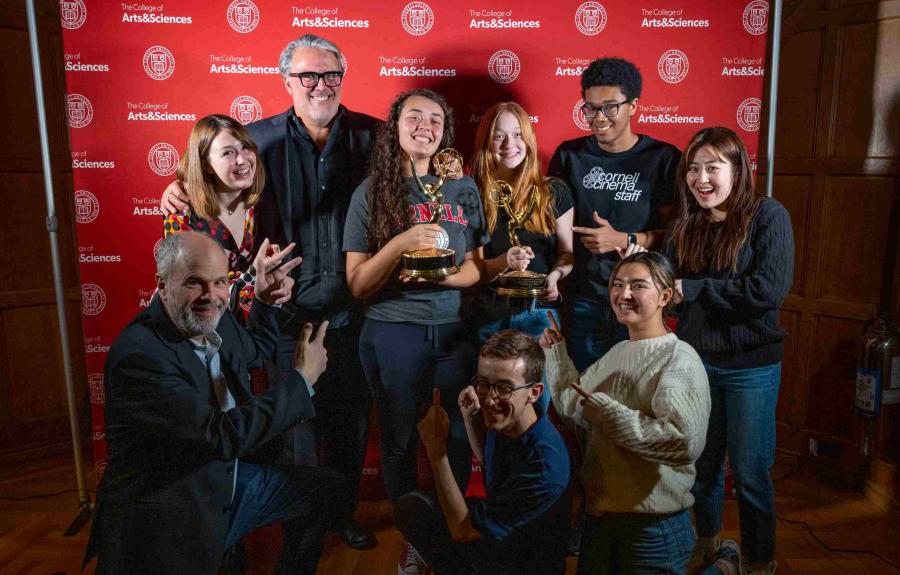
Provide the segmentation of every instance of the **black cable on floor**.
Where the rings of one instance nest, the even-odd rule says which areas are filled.
[[[0,496],[0,500],[13,501],[23,501],[35,499],[46,498],[53,497],[69,493],[77,493],[78,489],[70,489],[52,493],[38,494],[21,497],[14,497]],[[96,493],[96,490],[88,490],[89,493]]]
[[[893,562],[888,559],[879,552],[865,549],[857,549],[835,548],[830,546],[817,536],[810,525],[805,522],[797,520],[789,519],[779,514],[775,514],[778,519],[787,523],[803,526],[814,540],[825,549],[830,552],[837,553],[865,554],[872,555],[899,572],[900,572],[900,565]]]

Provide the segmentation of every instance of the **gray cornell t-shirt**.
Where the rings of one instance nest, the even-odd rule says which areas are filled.
[[[433,325],[454,322],[464,318],[467,310],[463,309],[463,292],[459,289],[442,287],[431,283],[401,282],[398,278],[401,266],[398,266],[381,290],[365,301],[365,317],[382,321]],[[439,223],[449,235],[450,243],[449,248],[455,251],[456,264],[460,266],[467,252],[476,249],[490,240],[485,230],[483,211],[480,196],[474,181],[467,176],[459,180],[446,180],[441,190],[444,196],[444,208]],[[355,191],[351,200],[344,228],[343,252],[372,253],[367,241],[368,213],[367,194],[371,178],[366,178]],[[406,179],[409,192],[409,208],[415,223],[427,223],[431,212],[432,206],[416,184],[415,179],[411,177]],[[420,178],[425,183],[436,183],[437,177],[429,175]]]

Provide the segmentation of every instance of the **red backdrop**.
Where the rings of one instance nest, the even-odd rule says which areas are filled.
[[[245,123],[286,110],[291,105],[277,70],[278,55],[287,42],[307,32],[327,37],[343,49],[346,61],[343,103],[352,109],[383,117],[396,93],[414,87],[431,87],[446,95],[457,112],[457,147],[467,156],[480,115],[492,102],[512,98],[527,108],[536,130],[544,165],[560,141],[587,134],[587,125],[579,114],[581,70],[595,57],[620,56],[635,62],[643,72],[644,88],[632,128],[683,147],[691,135],[703,126],[724,125],[735,129],[744,139],[755,163],[765,62],[768,3],[763,0],[720,0],[488,1],[324,0],[311,3],[273,0],[133,1],[61,0],[70,130],[85,334],[91,396],[95,463],[99,478],[106,464],[103,417],[103,366],[110,343],[136,312],[148,304],[154,285],[154,249],[162,235],[158,196],[171,179],[195,120],[210,113],[227,113]],[[365,480],[378,476],[377,460],[369,456]]]

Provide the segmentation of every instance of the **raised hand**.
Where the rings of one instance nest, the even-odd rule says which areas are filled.
[[[423,419],[419,422],[418,427],[419,434],[431,461],[439,460],[447,455],[447,439],[449,432],[449,417],[441,405],[441,396],[439,388],[433,388],[433,403]]]
[[[540,345],[545,348],[551,348],[555,345],[563,340],[560,328],[553,314],[550,310],[547,310],[548,321],[551,323],[551,327],[545,328],[539,339]]]
[[[285,303],[290,300],[291,292],[294,282],[293,278],[289,275],[291,270],[300,265],[302,258],[298,257],[281,264],[282,260],[291,253],[295,245],[293,242],[280,251],[277,245],[270,245],[268,239],[264,239],[253,263],[256,272],[255,287],[255,296],[268,305]]]
[[[458,397],[458,404],[461,413],[464,418],[469,418],[479,412],[481,407],[479,399],[474,387],[471,384],[461,391]]]
[[[581,235],[580,239],[585,248],[594,254],[600,254],[612,251],[620,244],[623,238],[623,234],[614,229],[609,222],[598,215],[596,211],[593,214],[593,220],[599,227],[592,228],[577,226],[573,226],[572,231]]]
[[[294,359],[295,370],[301,374],[309,385],[314,385],[327,366],[327,351],[324,345],[324,341],[329,321],[323,321],[313,335],[313,326],[309,323],[304,324],[295,352]]]
[[[646,252],[646,248],[638,244],[629,244],[624,248],[616,246],[616,251],[622,260],[623,259],[635,253]]]

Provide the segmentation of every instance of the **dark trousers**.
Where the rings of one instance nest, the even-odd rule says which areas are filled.
[[[312,466],[323,465],[337,470],[346,482],[351,503],[347,507],[348,515],[338,520],[336,528],[344,527],[353,515],[366,452],[368,416],[371,404],[369,392],[359,359],[359,323],[352,323],[344,327],[328,330],[325,340],[328,357],[328,367],[316,383],[313,401],[316,412],[316,418],[302,422],[286,433],[282,463]],[[298,336],[295,329],[283,334],[279,341],[276,361],[279,373],[285,373],[294,368],[294,357]]]
[[[262,466],[239,460],[236,492],[232,505],[226,548],[230,548],[255,529],[278,522],[283,522],[283,548],[277,571],[279,575],[295,574],[314,575],[321,555],[324,538],[342,502],[348,498],[345,484],[341,476],[333,469],[292,466]]]
[[[442,404],[449,417],[448,457],[456,480],[464,493],[471,470],[471,452],[457,401],[459,393],[467,386],[476,369],[476,352],[465,324],[460,322],[435,326],[388,322],[366,319],[363,324],[359,347],[362,364],[380,414],[381,450],[385,487],[392,502],[417,487],[417,450],[419,445],[417,423],[432,400],[432,389],[436,387],[441,391]]]

